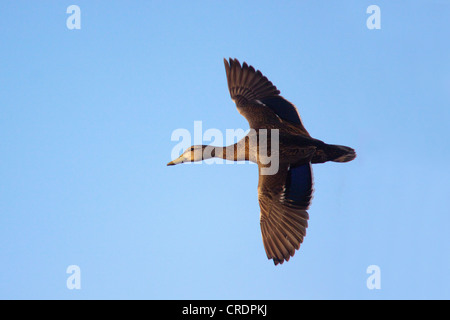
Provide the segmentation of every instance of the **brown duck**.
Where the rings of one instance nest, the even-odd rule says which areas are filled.
[[[203,145],[190,147],[178,158],[167,165],[174,165],[185,162],[199,161],[214,157],[236,161],[248,160],[258,164],[259,170],[258,196],[260,207],[260,221],[263,243],[268,259],[273,259],[275,265],[289,260],[299,248],[306,234],[309,216],[307,212],[313,195],[313,177],[311,164],[322,163],[329,161],[338,162],[347,162],[355,159],[356,153],[351,147],[327,144],[310,136],[303,124],[295,106],[280,95],[280,91],[259,71],[245,63],[241,64],[237,59],[224,59],[229,91],[232,99],[236,104],[238,111],[248,120],[251,131],[236,144],[225,147],[218,147]],[[269,155],[272,159],[277,158],[277,171],[268,173],[263,172],[270,167],[267,161]]]

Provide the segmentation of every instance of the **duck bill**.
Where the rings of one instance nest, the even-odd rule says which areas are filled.
[[[171,166],[176,165],[182,163],[183,163],[183,159],[181,157],[179,158],[178,158],[168,163],[167,166]]]

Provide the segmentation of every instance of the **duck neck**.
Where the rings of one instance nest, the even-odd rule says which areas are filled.
[[[243,148],[239,148],[239,146],[237,143],[235,144],[224,147],[214,147],[212,156],[217,158],[221,158],[225,160],[234,161],[241,161],[248,160],[246,156],[245,155],[245,150],[240,150]]]

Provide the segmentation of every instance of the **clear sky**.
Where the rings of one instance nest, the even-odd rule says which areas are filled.
[[[213,1],[21,1],[0,1],[0,298],[36,299],[409,299],[450,298],[450,136],[450,1]],[[203,130],[249,128],[229,97],[222,58],[235,57],[261,70],[281,91],[282,95],[297,105],[307,130],[318,139],[355,148],[359,157],[349,164],[329,163],[314,166],[316,194],[311,207],[308,232],[302,247],[289,262],[276,267],[265,256],[259,226],[259,207],[257,199],[258,168],[253,164],[165,166],[177,141],[170,141],[173,131],[182,127],[193,133],[194,121],[202,121]],[[77,264],[81,271],[81,290],[68,290],[66,267]],[[74,3],[81,9],[81,29],[69,30],[66,25],[68,7]],[[366,7],[375,4],[381,9],[381,29],[368,30]],[[378,265],[381,271],[381,290],[369,290],[366,285],[369,265]]]

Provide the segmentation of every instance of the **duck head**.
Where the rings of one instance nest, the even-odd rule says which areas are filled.
[[[214,157],[214,148],[210,146],[200,145],[194,145],[185,150],[181,156],[167,164],[169,166],[176,165],[181,163],[201,161],[205,159],[210,159],[208,158]]]

